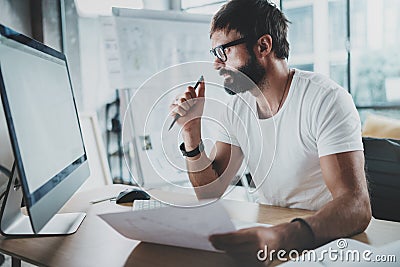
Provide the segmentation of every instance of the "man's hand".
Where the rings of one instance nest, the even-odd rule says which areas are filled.
[[[195,130],[196,131],[200,130],[200,120],[203,113],[205,97],[205,85],[204,80],[199,84],[198,95],[192,86],[189,86],[182,96],[178,96],[175,100],[175,102],[170,105],[170,115],[174,117],[178,114],[181,116],[177,121],[178,124],[183,127],[183,132]],[[197,142],[196,146],[199,144]]]
[[[285,223],[270,227],[256,227],[239,230],[235,232],[223,234],[217,234],[210,236],[209,240],[216,249],[222,250],[239,262],[248,266],[256,266],[267,265],[278,256],[282,258],[286,257],[287,259],[289,250],[299,248],[305,246],[305,242],[310,239],[307,229],[303,229],[300,223]],[[286,249],[285,255],[280,255],[279,250]]]
[[[255,227],[240,230],[231,233],[211,235],[209,239],[216,249],[224,251],[238,262],[248,265],[249,264],[254,265],[258,264],[260,265],[264,263],[268,264],[270,261],[268,254],[264,262],[257,258],[258,251],[264,251],[265,244],[269,248],[274,249],[280,246],[280,240],[275,231],[265,227]],[[263,253],[262,257],[265,257]]]

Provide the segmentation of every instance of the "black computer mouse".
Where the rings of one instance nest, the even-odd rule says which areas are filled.
[[[135,200],[148,200],[151,198],[150,197],[145,191],[138,189],[129,189],[121,192],[119,194],[116,198],[116,202],[117,204],[126,203],[131,203]]]

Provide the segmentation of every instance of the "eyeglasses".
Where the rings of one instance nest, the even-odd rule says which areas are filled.
[[[227,61],[227,57],[225,51],[226,48],[244,43],[245,43],[247,38],[243,37],[243,38],[238,39],[222,45],[220,45],[210,50],[210,53],[217,57],[217,58],[223,62],[225,62]]]

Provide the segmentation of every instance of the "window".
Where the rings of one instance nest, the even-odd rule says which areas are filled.
[[[328,1],[328,11],[329,43],[329,51],[344,51],[345,46],[347,39],[347,30],[346,1],[341,0],[337,1]]]
[[[289,27],[288,39],[291,47],[289,61],[290,66],[304,70],[312,71],[316,71],[331,77],[342,86],[347,88],[347,59],[346,42],[347,38],[346,23],[346,0],[282,0],[282,6],[284,12],[291,23]]]
[[[357,105],[362,107],[379,106],[383,107],[397,105],[400,107],[400,54],[398,51],[398,44],[400,44],[400,29],[398,26],[400,23],[400,1],[394,0],[369,1],[367,0],[350,0],[350,9],[355,12],[350,13],[351,37],[352,48],[351,53],[351,86],[354,99]]]
[[[342,86],[350,91],[363,119],[366,111],[377,110],[393,117],[400,117],[400,63],[400,53],[396,47],[400,42],[400,1],[393,0],[281,0],[281,6],[283,11],[292,23],[289,27],[289,40],[291,47],[289,62],[290,66],[305,70],[313,70],[329,76]]]
[[[314,50],[313,43],[313,7],[312,5],[306,5],[306,6],[291,8],[287,10],[286,14],[292,23],[289,34],[289,40],[292,45],[291,50],[294,55],[308,54],[312,54]]]

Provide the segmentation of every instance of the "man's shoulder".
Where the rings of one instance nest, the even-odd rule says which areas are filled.
[[[331,87],[336,87],[340,88],[341,86],[331,79],[325,75],[320,73],[307,71],[299,70],[296,69],[295,75],[300,79],[308,82],[312,85],[326,88],[327,87],[333,88]]]
[[[345,92],[346,90],[344,88],[328,77],[320,73],[314,72],[305,71],[296,69],[295,74],[297,78],[297,86],[303,88],[307,92],[311,94],[325,95],[328,94],[336,93],[339,91]]]

